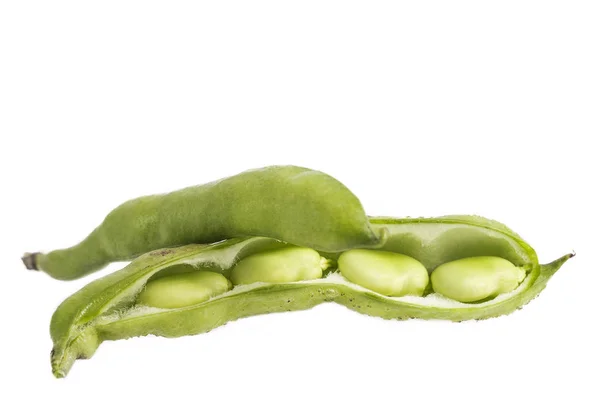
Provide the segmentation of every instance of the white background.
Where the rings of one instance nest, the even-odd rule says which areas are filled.
[[[598,193],[600,110],[600,14],[596,1],[419,2],[307,1],[124,2],[3,1],[0,7],[1,263],[0,398],[267,398],[548,398],[597,399],[598,317]],[[64,283],[24,269],[19,258],[23,252],[68,247],[83,238],[113,207],[130,198],[202,183],[268,164],[295,164],[318,169],[337,177],[358,195],[370,215],[433,216],[451,213],[478,214],[503,221],[530,241],[544,263],[574,249],[579,253],[553,279],[539,298],[510,316],[479,322],[383,321],[328,304],[308,311],[261,316],[238,321],[204,335],[174,339],[150,337],[103,343],[92,360],[77,362],[66,380],[55,380],[50,373],[48,324],[53,311],[63,299],[93,279],[124,266],[120,263],[85,279]]]

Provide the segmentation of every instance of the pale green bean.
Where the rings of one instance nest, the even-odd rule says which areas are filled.
[[[223,293],[229,290],[232,286],[230,281],[222,275],[218,273],[209,271],[195,271],[193,272],[183,273],[159,278],[155,280],[148,282],[138,297],[138,304],[161,308],[179,308],[201,303],[215,296]]]
[[[323,270],[329,266],[329,262],[313,249],[291,246],[280,249],[273,250],[252,255],[239,261],[232,271],[231,276],[232,282],[236,285],[253,283],[258,282],[281,283],[317,279],[322,277]]]
[[[421,296],[428,284],[429,280],[428,272],[422,263],[411,257],[401,254],[384,251],[361,249],[356,249],[343,252],[338,260],[338,267],[342,275],[349,281],[384,295],[397,297],[408,295],[414,295]]]
[[[517,267],[509,261],[499,257],[481,256],[461,259],[442,264],[433,271],[431,278],[433,290],[449,298],[462,302],[474,302],[489,299],[513,290],[524,280],[526,273],[524,268]]]

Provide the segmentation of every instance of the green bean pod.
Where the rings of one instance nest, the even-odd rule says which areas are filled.
[[[353,264],[369,257],[352,260],[353,282],[349,281],[336,266],[336,261],[342,253],[320,253],[332,263],[320,279],[317,274],[304,281],[300,273],[291,274],[292,282],[264,282],[270,268],[277,269],[277,260],[273,258],[274,250],[285,248],[288,244],[266,237],[236,238],[209,245],[189,245],[150,252],[140,257],[123,269],[92,282],[63,302],[58,308],[51,321],[51,336],[54,344],[51,357],[52,369],[55,377],[64,377],[76,359],[91,357],[102,342],[146,335],[174,337],[204,333],[233,320],[258,314],[307,309],[323,302],[335,302],[364,314],[390,319],[422,318],[458,321],[489,318],[508,314],[522,307],[539,294],[550,278],[573,254],[568,254],[548,264],[540,265],[535,251],[521,238],[502,224],[479,217],[452,216],[426,219],[375,218],[371,220],[375,228],[388,230],[389,238],[380,251],[402,254],[409,257],[377,256],[373,258],[387,274],[415,271],[420,274],[419,264],[430,273],[445,263],[470,257],[499,257],[526,271],[526,276],[514,290],[478,303],[462,303],[427,290],[423,295],[389,296],[360,285],[362,277],[359,266]],[[168,300],[156,288],[169,283],[169,277],[191,271],[211,271],[222,275],[222,284],[205,286],[202,290],[213,290],[207,300],[205,294],[199,302],[183,299],[183,307],[173,308],[171,303],[160,307],[149,307],[146,300],[139,300],[149,282],[161,282],[152,285],[154,306]],[[251,276],[252,265],[258,266],[258,277],[250,283],[244,282],[227,291],[227,283],[238,264],[249,257],[253,259],[243,267],[245,276]],[[288,268],[316,268],[322,264],[318,257],[313,257],[307,252],[301,252],[305,260],[292,259]],[[410,258],[411,268],[387,268],[386,262],[401,263]],[[266,265],[261,264],[260,257],[265,254]],[[295,252],[283,251],[277,254],[289,255]],[[370,282],[377,277],[368,273]],[[290,261],[282,258],[281,263]]]
[[[332,177],[321,172],[294,166],[273,166],[247,171],[225,179],[160,195],[145,196],[126,202],[110,212],[103,222],[80,243],[72,247],[46,253],[27,253],[23,258],[26,268],[44,271],[56,279],[72,280],[96,271],[111,262],[129,260],[153,250],[195,243],[211,243],[236,237],[263,236],[322,251],[337,252],[356,247],[376,247],[385,240],[385,232],[374,232],[359,200],[347,187]]]

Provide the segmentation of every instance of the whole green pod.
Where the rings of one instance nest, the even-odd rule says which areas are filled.
[[[146,196],[131,200],[111,211],[102,223],[80,243],[72,247],[47,253],[33,253],[24,255],[23,260],[28,269],[38,269],[57,279],[72,280],[96,271],[111,262],[132,259],[141,254],[161,248],[197,243],[212,243],[229,238],[255,236],[269,237],[292,244],[326,252],[337,252],[357,247],[378,247],[385,239],[385,232],[374,232],[359,200],[346,186],[325,173],[296,166],[272,166],[248,171],[231,177],[165,194]]]

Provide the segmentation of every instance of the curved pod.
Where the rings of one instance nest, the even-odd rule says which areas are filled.
[[[66,280],[76,279],[99,269],[111,262],[127,260],[156,249],[196,243],[211,243],[236,237],[263,236],[321,251],[337,252],[356,247],[376,247],[385,240],[385,232],[374,232],[359,200],[346,186],[325,173],[296,166],[273,166],[247,171],[231,177],[165,194],[146,196],[127,201],[110,212],[102,223],[81,242],[72,247],[46,253],[28,253],[22,258],[27,268],[42,270],[57,279]]]
[[[528,275],[515,290],[490,300],[475,304],[460,303],[434,293],[423,297],[412,296],[390,297],[350,282],[336,271],[320,279],[283,283],[256,283],[236,286],[231,290],[215,296],[204,302],[176,309],[154,308],[138,304],[138,296],[148,281],[157,276],[166,276],[191,270],[206,270],[217,271],[227,278],[238,261],[281,245],[276,240],[265,238],[233,239],[212,245],[192,245],[152,252],[137,259],[125,268],[91,283],[62,303],[54,314],[51,324],[51,334],[54,344],[52,355],[52,366],[55,377],[65,376],[76,358],[90,358],[101,342],[151,334],[169,338],[206,332],[229,321],[257,314],[306,309],[326,301],[335,302],[365,314],[393,319],[421,318],[457,321],[488,318],[508,314],[520,308],[540,293],[550,278],[572,255],[567,255],[547,265],[539,265],[535,251],[517,235],[501,224],[478,217],[455,216],[429,219],[372,219],[373,225],[390,231],[390,239],[383,248],[387,251],[406,254],[418,260],[431,272],[441,264],[461,258],[485,255],[503,258],[518,266],[526,267]],[[329,255],[335,259],[338,255]]]

